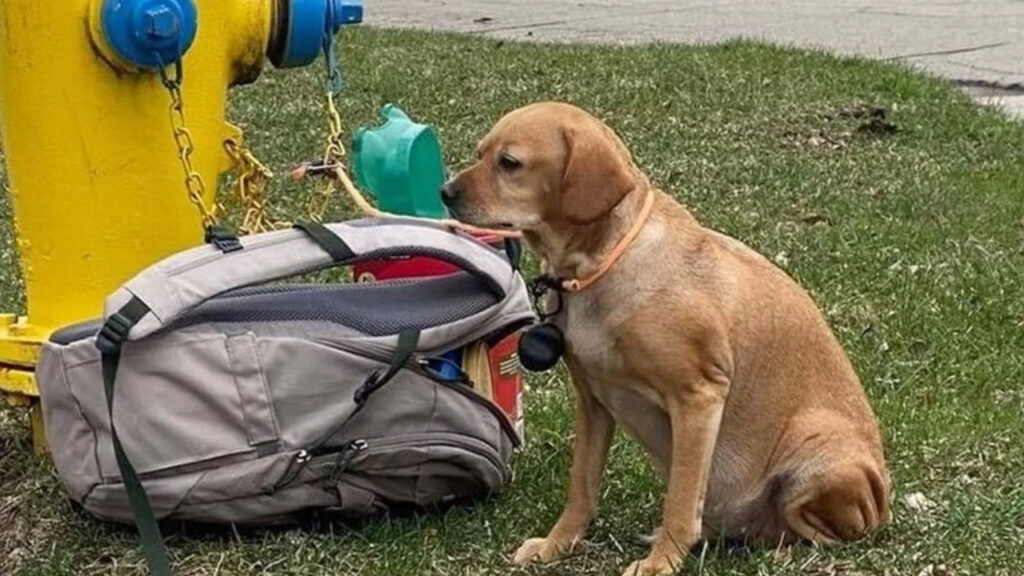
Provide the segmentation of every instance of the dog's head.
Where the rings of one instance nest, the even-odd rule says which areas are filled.
[[[515,110],[503,117],[481,141],[477,148],[477,161],[447,182],[442,189],[442,198],[454,217],[477,226],[533,230],[544,224],[566,223],[579,225],[594,222],[612,210],[628,193],[639,185],[638,174],[624,145],[607,126],[579,108],[562,103],[539,103]]]

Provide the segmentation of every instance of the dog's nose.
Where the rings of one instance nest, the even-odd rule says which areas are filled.
[[[461,191],[453,182],[449,181],[444,184],[441,188],[441,193],[442,201],[447,205],[449,205],[455,201],[461,192]]]

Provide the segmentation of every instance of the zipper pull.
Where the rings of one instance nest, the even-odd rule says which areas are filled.
[[[306,450],[300,450],[294,457],[285,474],[274,483],[270,489],[269,493],[274,493],[295,479],[299,473],[311,459],[312,455]]]
[[[351,441],[341,452],[335,464],[332,468],[327,478],[328,484],[336,484],[342,474],[347,468],[356,455],[365,450],[368,446],[366,440],[360,439]]]

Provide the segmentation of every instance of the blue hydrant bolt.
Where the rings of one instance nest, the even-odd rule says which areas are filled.
[[[165,5],[160,5],[146,10],[144,14],[147,34],[153,37],[165,39],[177,36],[180,24],[178,19],[174,12]]]
[[[136,67],[148,70],[156,70],[181,58],[193,43],[197,30],[197,12],[195,0],[102,0],[100,11],[100,23],[102,32],[108,45],[121,60]]]

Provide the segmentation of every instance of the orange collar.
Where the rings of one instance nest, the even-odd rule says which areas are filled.
[[[644,203],[631,229],[619,241],[602,261],[594,272],[582,278],[562,278],[557,281],[559,290],[566,292],[580,292],[591,286],[613,267],[626,251],[639,234],[650,216],[655,198],[654,191],[652,187],[647,193]]]

